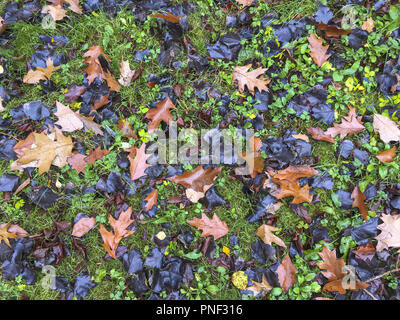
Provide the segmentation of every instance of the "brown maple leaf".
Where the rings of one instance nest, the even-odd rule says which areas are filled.
[[[322,45],[323,40],[322,39],[317,39],[315,34],[313,32],[308,38],[309,45],[310,51],[311,49],[310,54],[316,64],[320,67],[326,62],[331,55],[326,53],[329,47],[329,45],[325,46]]]
[[[271,80],[270,79],[266,79],[262,76],[267,69],[260,67],[252,71],[248,72],[248,71],[252,66],[251,64],[244,66],[238,66],[234,68],[232,81],[236,81],[238,84],[240,94],[244,92],[246,86],[251,94],[254,95],[256,87],[260,91],[270,91],[267,87]]]
[[[21,165],[29,165],[31,167],[39,167],[39,176],[50,169],[51,164],[55,165],[59,167],[64,167],[67,163],[67,158],[72,154],[73,143],[71,137],[65,137],[60,130],[56,129],[54,139],[50,139],[49,136],[44,133],[34,133],[34,144],[28,149],[23,150],[24,155],[17,160],[17,163]]]
[[[380,218],[383,222],[383,224],[378,225],[378,229],[382,231],[376,238],[378,241],[376,248],[379,252],[385,249],[389,249],[389,247],[396,248],[400,248],[400,215],[396,215],[394,216],[390,215],[382,214]]]
[[[324,132],[321,128],[317,127],[309,127],[311,128],[307,128],[307,133],[311,135],[313,139],[318,140],[320,140],[332,143],[336,143],[336,141],[329,135]]]
[[[272,233],[279,230],[278,228],[270,226],[270,225],[263,224],[257,229],[256,234],[256,235],[262,239],[265,244],[269,244],[270,246],[273,242],[274,243],[282,247],[286,248],[286,246],[282,239],[281,239]]]
[[[119,216],[119,217],[116,221],[110,214],[108,218],[111,227],[112,227],[113,231],[109,231],[100,223],[100,233],[104,242],[103,246],[107,252],[112,258],[116,259],[116,251],[121,240],[126,237],[133,234],[136,231],[126,230],[130,225],[136,221],[131,219],[132,211],[132,207],[129,207],[126,211],[122,211]]]
[[[169,12],[166,12],[166,14],[151,14],[148,16],[153,17],[161,18],[168,21],[172,23],[179,23],[182,16],[180,13],[179,16],[176,16]]]
[[[77,223],[74,224],[73,228],[72,235],[79,238],[83,236],[88,232],[94,227],[96,223],[96,219],[93,217],[82,217],[84,218],[80,218]]]
[[[297,270],[292,263],[288,254],[284,257],[284,258],[281,263],[276,270],[276,272],[278,275],[279,282],[284,292],[287,292],[291,286],[297,282],[296,274]]]
[[[342,35],[346,35],[351,33],[354,31],[352,30],[345,30],[333,25],[328,25],[324,23],[320,22],[317,26],[318,29],[324,32],[325,36],[325,37],[329,38],[334,37],[334,38],[338,38]]]
[[[158,189],[155,189],[149,193],[145,199],[146,204],[145,207],[145,212],[147,212],[153,208],[153,206],[157,204],[158,193]]]
[[[210,167],[205,170],[201,164],[192,171],[187,171],[180,175],[174,176],[166,179],[171,181],[182,185],[187,188],[186,191],[186,195],[189,200],[194,203],[197,203],[199,199],[205,196],[206,191],[211,188],[215,180],[223,167],[215,168]]]
[[[389,162],[393,162],[396,155],[396,150],[397,150],[396,146],[393,146],[393,147],[380,153],[377,156],[376,154],[376,158],[380,160],[381,162],[385,163]]]
[[[86,129],[87,130],[92,129],[95,134],[104,135],[103,131],[101,130],[101,126],[93,121],[93,117],[86,117],[79,114],[79,112],[74,112],[68,107],[57,101],[56,104],[57,108],[57,112],[53,113],[60,119],[54,124],[61,126],[62,131],[71,132],[82,129]]]
[[[334,123],[334,127],[328,128],[325,132],[326,135],[334,137],[340,134],[340,138],[342,139],[348,135],[352,135],[365,129],[361,120],[361,116],[357,117],[356,110],[357,109],[351,107],[350,106],[348,115],[343,118],[341,123],[340,124]]]
[[[357,291],[369,287],[369,285],[358,281],[356,281],[353,287],[347,285],[344,287],[345,282],[344,278],[347,276],[346,269],[344,269],[345,265],[345,262],[343,258],[336,258],[336,249],[330,250],[326,245],[322,251],[317,254],[322,258],[323,262],[316,264],[322,270],[322,274],[328,279],[328,283],[323,287],[323,291],[335,292],[335,291],[345,295],[347,288],[353,291]]]
[[[368,212],[367,207],[365,203],[366,196],[362,193],[358,186],[356,186],[353,191],[351,195],[351,198],[354,199],[352,206],[353,208],[357,207],[359,210],[364,220],[364,221],[368,221],[367,216],[368,218]]]
[[[373,127],[376,132],[378,132],[381,140],[386,143],[390,143],[392,141],[400,141],[400,130],[395,122],[387,117],[382,115],[376,114],[374,114],[373,123]]]
[[[175,108],[175,105],[174,105],[169,97],[167,97],[167,98],[160,102],[156,103],[156,108],[152,108],[146,113],[145,117],[151,120],[151,121],[148,126],[148,132],[151,133],[155,131],[158,127],[162,120],[168,124],[173,120],[173,118],[170,112],[170,109]]]
[[[203,212],[201,219],[197,218],[192,219],[194,220],[188,221],[188,224],[195,227],[199,230],[203,231],[201,235],[202,237],[213,236],[215,241],[216,240],[222,237],[228,233],[229,229],[226,223],[220,220],[220,218],[215,214],[214,214],[212,219],[209,219]]]
[[[146,154],[145,152],[146,144],[144,143],[143,142],[140,148],[136,148],[136,147],[130,152],[128,156],[128,160],[130,161],[130,168],[131,180],[136,180],[146,175],[145,170],[152,165],[146,163],[147,159],[152,155],[150,154]],[[135,156],[135,158],[132,157]]]
[[[308,166],[290,166],[285,169],[281,170],[280,170],[275,174],[271,175],[274,179],[283,180],[287,180],[292,182],[296,182],[298,179],[306,177],[311,177],[318,174],[318,171]]]

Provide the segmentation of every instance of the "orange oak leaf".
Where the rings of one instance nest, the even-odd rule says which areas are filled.
[[[147,159],[152,155],[145,153],[146,144],[144,143],[143,142],[140,148],[135,148],[130,152],[128,156],[128,160],[130,161],[130,168],[131,180],[136,180],[146,175],[145,170],[152,165],[146,163]],[[134,158],[132,157],[135,156]]]
[[[153,208],[153,206],[157,204],[158,193],[158,189],[155,189],[149,193],[145,199],[146,204],[145,207],[145,211],[147,212]]]
[[[283,258],[281,263],[276,270],[276,272],[278,275],[279,282],[284,292],[287,292],[291,286],[297,282],[296,274],[297,270],[292,263],[288,254]]]
[[[248,72],[252,65],[250,64],[244,66],[238,66],[234,68],[232,81],[236,81],[238,83],[239,93],[243,93],[246,85],[251,94],[254,95],[255,87],[260,91],[269,91],[267,87],[271,80],[270,79],[266,79],[262,76],[267,69],[260,67],[252,71]]]
[[[357,207],[359,210],[362,216],[365,221],[368,221],[367,216],[368,218],[368,212],[367,207],[365,203],[366,196],[362,193],[358,186],[356,186],[353,191],[351,195],[351,198],[354,199],[352,206],[353,208]]]
[[[9,240],[10,239],[14,239],[23,238],[28,236],[28,233],[23,229],[17,225],[8,223],[6,224],[0,224],[0,245],[3,240],[10,248],[11,246]]]
[[[42,80],[50,80],[51,77],[56,70],[60,69],[60,66],[55,67],[53,63],[53,60],[49,57],[46,62],[46,68],[36,67],[36,69],[34,72],[32,69],[28,71],[28,74],[24,76],[23,81],[24,83],[33,84],[37,84]]]
[[[151,121],[148,126],[148,132],[151,133],[158,129],[159,124],[163,121],[169,124],[173,119],[173,118],[170,112],[170,109],[175,108],[175,105],[174,105],[169,97],[168,97],[162,101],[157,103],[155,108],[150,109],[146,114],[145,117],[151,120]]]
[[[322,270],[322,274],[328,279],[328,283],[323,287],[323,291],[335,292],[335,291],[345,295],[347,288],[353,291],[357,291],[369,287],[369,285],[358,281],[355,282],[354,286],[348,285],[344,278],[347,276],[344,258],[336,258],[336,249],[330,250],[326,245],[322,251],[317,254],[322,258],[323,262],[316,264]],[[345,289],[343,286],[346,282]]]
[[[201,219],[197,218],[192,219],[194,220],[188,221],[188,224],[195,227],[199,230],[203,231],[201,235],[202,237],[213,236],[215,240],[216,240],[222,237],[227,234],[229,230],[228,226],[225,222],[221,221],[219,217],[215,214],[214,214],[212,219],[209,219],[203,212]]]
[[[326,62],[331,55],[326,53],[329,47],[329,45],[325,46],[322,45],[323,40],[322,39],[317,39],[315,34],[313,32],[308,38],[309,45],[310,51],[311,49],[310,54],[316,64],[320,67]]]
[[[252,285],[246,288],[246,290],[252,291],[253,295],[256,296],[261,292],[261,295],[264,296],[270,291],[274,288],[270,285],[265,276],[265,274],[262,275],[262,280],[261,282],[257,282],[253,280],[252,281]]]
[[[285,169],[281,170],[280,170],[275,174],[272,175],[274,179],[283,180],[287,180],[293,182],[294,182],[301,178],[306,177],[310,177],[318,174],[318,171],[308,166],[290,166]]]
[[[343,118],[341,123],[340,124],[334,123],[334,127],[328,128],[325,132],[325,134],[334,137],[340,134],[340,138],[342,139],[348,135],[352,135],[365,129],[365,128],[361,120],[361,116],[357,117],[356,110],[357,109],[349,107],[349,110],[348,115]]]
[[[72,235],[79,238],[83,236],[88,232],[94,227],[96,223],[96,219],[93,217],[84,217],[80,219],[79,218],[78,222],[74,224],[73,228]]]
[[[122,211],[119,216],[119,217],[116,221],[110,214],[108,218],[111,227],[112,227],[113,231],[108,231],[101,223],[99,230],[103,240],[104,241],[103,246],[107,252],[112,258],[116,259],[116,251],[121,240],[126,237],[133,234],[136,231],[127,230],[128,227],[136,221],[131,219],[132,211],[132,207],[129,207],[126,211]]]

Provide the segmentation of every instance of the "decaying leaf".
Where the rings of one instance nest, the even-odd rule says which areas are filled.
[[[130,225],[136,221],[131,219],[132,211],[132,207],[129,207],[126,211],[122,211],[118,219],[114,219],[110,214],[108,218],[111,227],[114,231],[109,231],[100,223],[100,233],[104,242],[103,246],[107,252],[112,258],[116,259],[116,251],[121,240],[126,237],[133,234],[136,231],[126,230]]]
[[[73,227],[72,235],[79,238],[83,236],[94,227],[96,223],[96,219],[93,217],[82,217],[84,218],[80,218],[79,220]]]
[[[325,46],[322,45],[323,40],[322,39],[317,39],[316,35],[313,32],[308,38],[309,45],[310,51],[311,49],[310,54],[316,64],[320,67],[326,62],[331,55],[326,53],[329,47],[329,45]]]
[[[43,7],[41,13],[46,14],[50,14],[54,21],[59,21],[65,18],[66,16],[66,12],[63,8],[62,5],[48,5]]]
[[[168,97],[162,101],[157,103],[155,108],[150,109],[146,114],[145,117],[151,120],[151,121],[148,126],[148,132],[151,133],[155,131],[158,127],[162,120],[168,124],[173,120],[173,118],[170,112],[170,109],[175,108],[175,105],[174,105],[169,97]]]
[[[243,93],[246,85],[251,94],[254,95],[256,87],[260,91],[269,91],[267,87],[271,80],[270,79],[266,79],[262,76],[267,69],[260,67],[252,71],[248,72],[248,71],[252,66],[251,64],[244,66],[238,66],[234,68],[232,81],[236,81],[238,83],[239,93]]]
[[[228,233],[229,229],[226,223],[220,220],[218,216],[214,214],[212,219],[209,219],[203,212],[201,219],[197,218],[192,219],[194,220],[188,221],[188,224],[195,227],[199,230],[203,231],[201,235],[202,237],[213,236],[215,240],[216,240],[222,237],[226,234]]]
[[[358,281],[354,282],[352,287],[352,283],[348,284],[345,278],[347,274],[345,267],[345,262],[343,258],[337,259],[336,254],[336,249],[330,250],[326,245],[319,254],[323,261],[322,263],[317,263],[318,267],[322,270],[322,274],[327,278],[329,282],[323,287],[323,291],[335,292],[335,291],[345,295],[347,289],[355,291],[369,287],[369,285]]]
[[[120,130],[124,135],[124,137],[135,138],[136,140],[137,136],[134,131],[133,131],[130,123],[126,120],[119,120],[118,123],[118,127]]]
[[[82,154],[78,153],[74,153],[71,157],[68,157],[67,161],[71,168],[75,170],[79,173],[83,173],[85,172],[85,168],[87,164],[87,163],[85,160],[86,156]]]
[[[381,162],[385,163],[394,161],[394,158],[396,154],[396,146],[393,146],[393,147],[380,153],[377,156],[376,154],[376,158],[380,160]]]
[[[101,149],[101,146],[99,146],[94,150],[90,150],[89,155],[84,159],[87,164],[93,164],[98,160],[103,160],[103,157],[111,152],[105,149]]]
[[[389,247],[396,248],[400,248],[400,215],[393,215],[395,216],[390,215],[382,214],[380,218],[383,222],[383,224],[378,225],[378,229],[382,231],[376,238],[378,241],[376,248],[379,252],[385,249],[389,249]]]
[[[365,129],[365,128],[361,120],[361,116],[357,117],[356,110],[357,109],[351,107],[350,106],[348,115],[342,119],[342,121],[340,124],[334,123],[334,127],[328,128],[325,132],[326,135],[334,137],[340,134],[340,138],[342,139],[348,135],[352,135]]]
[[[135,70],[131,70],[129,65],[129,61],[127,60],[121,60],[120,65],[120,78],[118,81],[121,85],[125,87],[129,85],[130,84],[132,79],[135,74]]]
[[[372,242],[368,242],[367,244],[358,246],[356,250],[353,251],[356,257],[364,261],[371,261],[374,256],[376,252],[376,250]]]
[[[297,135],[292,135],[293,138],[302,140],[308,142],[309,142],[309,140],[308,136],[307,136],[303,134],[295,134]]]
[[[54,139],[50,139],[50,137],[44,133],[34,133],[34,144],[28,148],[22,150],[23,156],[18,159],[17,163],[21,165],[27,165],[31,167],[39,167],[39,176],[50,169],[51,164],[55,165],[59,167],[64,167],[67,163],[67,158],[71,155],[73,144],[71,137],[65,137],[60,130],[56,129]]]
[[[250,149],[249,152],[238,153],[239,157],[240,157],[246,161],[246,166],[243,171],[242,168],[237,168],[237,174],[247,174],[254,178],[259,174],[263,172],[264,166],[264,160],[262,157],[260,152],[258,152],[262,145],[261,139],[254,136],[250,138],[249,146],[250,145]]]
[[[382,115],[376,114],[374,114],[373,123],[374,130],[379,133],[380,138],[383,142],[388,143],[392,141],[400,141],[400,130],[395,122],[387,117]]]
[[[236,2],[240,4],[244,7],[251,6],[254,1],[255,0],[236,0]]]
[[[201,164],[200,166],[196,167],[193,171],[189,171],[185,172],[182,175],[174,176],[167,179],[171,181],[182,185],[187,188],[186,191],[186,195],[191,202],[196,203],[203,197],[204,197],[207,190],[211,188],[215,180],[223,167],[215,168],[210,167],[205,170]]]
[[[353,191],[351,195],[351,198],[354,199],[352,206],[353,208],[357,207],[359,210],[362,216],[365,221],[368,221],[367,216],[368,218],[368,212],[367,207],[365,203],[366,196],[362,193],[358,186],[356,186]]]
[[[297,282],[296,274],[297,270],[292,263],[290,259],[289,254],[285,254],[287,255],[283,258],[281,263],[276,270],[276,272],[278,275],[279,282],[284,292],[287,292],[290,288],[291,286]]]
[[[73,111],[68,107],[57,101],[56,104],[57,108],[57,112],[54,113],[59,119],[55,124],[59,125],[63,131],[68,132],[72,132],[77,130],[84,129],[83,128],[87,130],[92,129],[95,134],[104,135],[100,125],[94,122],[93,119],[95,117],[87,117],[80,115],[78,111],[76,112]]]

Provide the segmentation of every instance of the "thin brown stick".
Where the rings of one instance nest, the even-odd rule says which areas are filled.
[[[375,296],[366,289],[363,289],[363,291],[369,295],[373,300],[378,300]]]
[[[363,281],[363,282],[367,283],[365,282],[370,282],[380,278],[386,275],[397,272],[400,272],[400,268],[396,268],[396,269],[391,270],[374,277],[366,280],[367,281]]]

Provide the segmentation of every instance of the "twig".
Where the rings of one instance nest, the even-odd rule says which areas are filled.
[[[375,277],[368,279],[365,281],[362,282],[370,282],[380,278],[386,275],[397,272],[400,272],[400,268],[396,268],[396,269],[391,270],[381,274]]]
[[[369,295],[373,300],[378,300],[375,296],[366,289],[363,289],[363,291]]]

